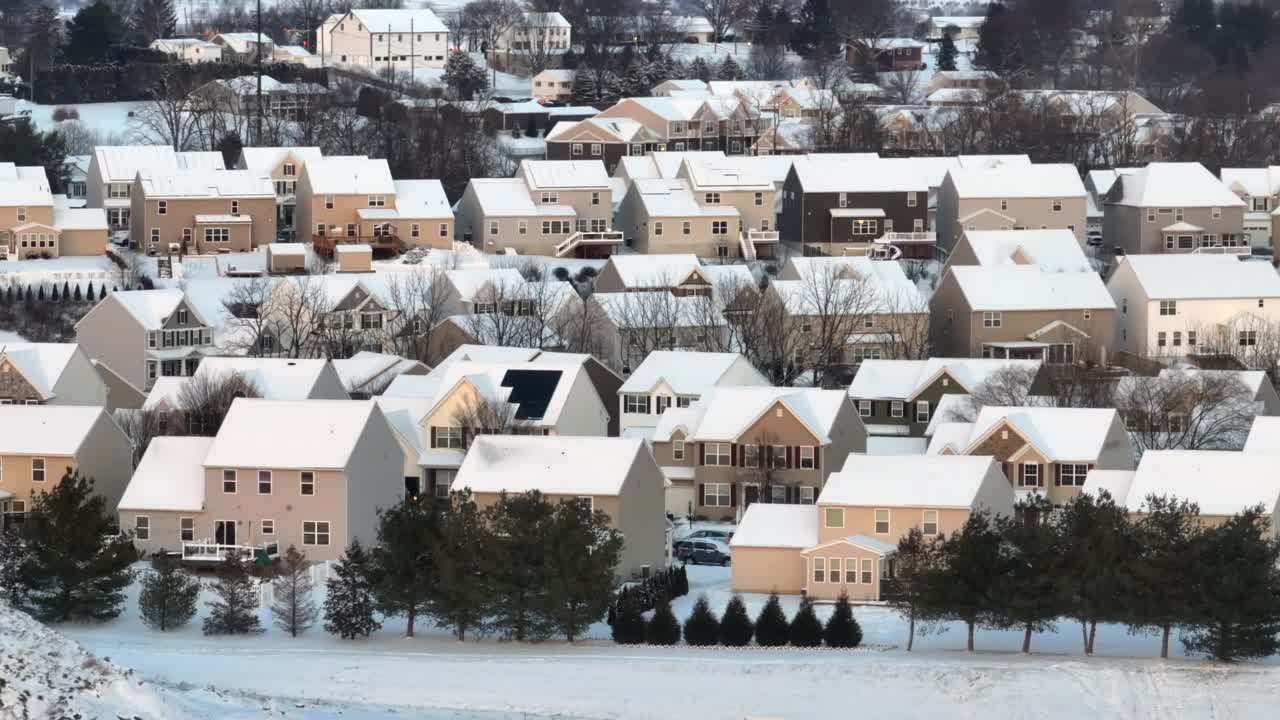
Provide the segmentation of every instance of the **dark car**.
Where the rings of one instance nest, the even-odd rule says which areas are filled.
[[[674,554],[677,559],[688,564],[707,564],[724,566],[730,564],[731,554],[728,544],[719,540],[708,538],[699,539],[689,539],[677,541],[674,546]]]
[[[732,530],[718,529],[701,529],[692,532],[680,539],[684,540],[705,539],[712,539],[721,541],[727,543],[731,540],[734,534]]]

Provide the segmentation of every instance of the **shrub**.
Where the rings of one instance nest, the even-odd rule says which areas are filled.
[[[816,647],[822,644],[823,628],[821,623],[817,618],[811,602],[808,598],[804,598],[788,629],[788,641],[792,646],[801,647]]]
[[[564,282],[570,280],[570,273],[565,267],[556,267],[553,271],[553,275],[556,280]]]
[[[853,614],[847,594],[842,592],[828,621],[823,632],[823,638],[827,646],[837,648],[850,648],[857,647],[862,641],[862,631]]]
[[[645,642],[646,624],[634,593],[625,588],[619,595],[612,627],[612,637],[615,642],[621,644],[637,644]]]
[[[755,621],[755,637],[758,644],[765,647],[777,647],[787,644],[789,625],[778,596],[775,592],[770,595],[768,601]]]
[[[697,600],[688,619],[684,622],[683,635],[686,643],[692,646],[708,646],[716,644],[719,638],[720,623],[711,609],[706,596],[702,595]]]
[[[669,602],[663,599],[657,606],[652,617],[646,625],[645,634],[646,641],[651,644],[668,646],[677,644],[680,640],[681,628],[673,613]]]
[[[746,646],[750,643],[755,628],[747,613],[746,607],[740,595],[735,594],[729,601],[720,622],[719,633],[720,643],[727,646],[736,647]]]
[[[61,122],[67,120],[78,120],[80,116],[77,108],[71,107],[60,107],[55,108],[52,117],[55,122]]]

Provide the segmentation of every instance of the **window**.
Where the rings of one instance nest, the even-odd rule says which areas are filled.
[[[704,204],[712,205],[715,204],[720,204],[721,200],[721,196],[719,192],[706,192],[704,195]]]
[[[157,215],[167,215],[167,201],[163,200],[159,200],[157,204]],[[18,219],[23,220],[24,218],[20,216]],[[24,209],[20,209],[20,213],[24,211]]]
[[[659,237],[663,235],[663,223],[660,221],[655,221],[653,225],[653,233],[655,237]]]
[[[682,221],[682,234],[686,236],[691,235],[692,223],[691,221]]]
[[[583,143],[573,143],[571,147],[571,154],[575,156],[579,156],[583,154]]]
[[[1074,343],[1053,343],[1048,346],[1047,351],[1047,359],[1050,364],[1066,365],[1074,363]]]
[[[907,193],[907,207],[914,207],[918,206],[917,193],[913,191]]]
[[[296,168],[295,164],[291,163],[284,163],[282,166],[282,175],[289,177],[297,175]]]
[[[875,512],[875,534],[888,534],[890,531],[890,511],[886,509],[877,509]]]
[[[329,545],[330,535],[330,524],[326,521],[304,521],[303,526],[303,544],[314,546],[325,546]]]
[[[1190,346],[1195,346],[1197,343],[1197,336],[1196,331],[1187,331],[1187,344]]]
[[[893,418],[903,418],[904,412],[904,403],[901,401],[890,401],[890,416]]]
[[[927,423],[930,418],[930,403],[927,401],[916,401],[916,423]]]
[[[157,244],[160,240],[160,230],[157,228],[152,228],[150,232],[150,240],[151,244]]]
[[[1091,310],[1085,309],[1087,310],[1083,310],[1083,319],[1087,321],[1091,319]]]
[[[274,520],[270,519],[262,519],[260,522],[260,531],[262,535],[274,535]]]
[[[1257,345],[1257,331],[1255,330],[1238,331],[1238,345],[1242,347],[1251,347]]]
[[[858,403],[859,415],[864,418],[868,418],[872,416],[873,412],[873,402],[869,400],[859,400]]]
[[[938,535],[938,512],[935,510],[926,510],[923,512],[922,527],[922,533],[927,536]]]
[[[682,440],[677,440],[672,442],[672,456],[673,460],[683,462],[685,458],[685,442]]]
[[[260,495],[268,495],[272,494],[272,475],[271,471],[266,471],[260,470],[258,473],[258,491]]]
[[[828,561],[830,583],[836,583],[840,582],[841,574],[841,558],[829,558]],[[854,562],[852,559],[850,562]]]
[[[412,238],[419,238],[421,234],[421,228],[420,224],[416,223],[412,223],[410,226],[410,234]]]
[[[1182,333],[1179,331],[1174,331],[1173,334],[1173,343],[1172,343],[1174,347],[1180,347],[1182,344]]]
[[[649,397],[645,395],[639,395],[629,394],[624,396],[624,412],[630,413],[649,414]]]
[[[223,492],[226,494],[235,494],[237,491],[238,480],[237,475],[237,471],[233,469],[226,469],[223,473]]]
[[[558,204],[558,193],[552,192],[542,192],[540,195],[540,200],[541,204]]]
[[[434,448],[457,449],[463,449],[463,443],[462,431],[461,427],[446,426],[439,426],[434,429],[435,441]]]
[[[1037,487],[1041,486],[1041,468],[1039,464],[1031,463],[1022,463],[1019,469],[1019,485],[1023,487]]]
[[[800,504],[805,505],[812,505],[815,501],[815,488],[810,486],[799,486],[800,500]]]
[[[713,466],[731,466],[731,445],[728,443],[707,443],[704,447],[704,465]]]
[[[488,223],[488,234],[491,236],[495,236],[499,234],[499,221],[495,220],[490,220]]]
[[[602,145],[598,143],[593,143],[591,146],[591,156],[598,157],[602,155]]]
[[[870,558],[861,560],[861,584],[871,584],[873,581],[873,575],[874,561]]]
[[[180,518],[180,539],[184,542],[190,542],[194,541],[194,518]]]
[[[204,228],[204,242],[211,243],[225,243],[229,242],[229,228],[221,227],[223,228]]]
[[[325,209],[334,209],[335,203],[333,195],[326,195],[324,198],[324,205]]]
[[[754,195],[754,206],[764,206],[764,196],[762,192],[755,192]]]
[[[838,204],[840,208],[847,208],[847,194],[842,192],[843,193],[839,193],[838,200]]]
[[[1165,347],[1167,344],[1167,333],[1162,331],[1157,333],[1157,343],[1158,347]]]
[[[300,494],[304,496],[311,496],[315,494],[314,473],[309,471],[302,471],[300,477]]]
[[[1160,301],[1159,312],[1160,316],[1171,316],[1176,315],[1177,308],[1176,307],[1176,301]]]
[[[774,445],[770,447],[770,466],[779,469],[785,469],[788,465],[788,447],[780,445]]]
[[[760,446],[755,444],[744,445],[743,456],[743,466],[752,468],[760,466]]]
[[[134,530],[135,538],[139,540],[149,540],[149,517],[145,516],[137,516],[135,519],[135,528]]]
[[[1000,207],[1001,211],[1007,211],[1008,209],[1008,201],[1002,199],[1000,202]]]
[[[813,579],[815,583],[820,583],[825,582],[825,558],[813,558]]]
[[[824,524],[826,528],[844,528],[844,508],[826,508],[824,514]]]
[[[130,197],[130,186],[127,184],[111,184],[109,187],[109,197],[117,199]]]
[[[712,221],[712,235],[727,235],[727,221]]]
[[[596,206],[600,205],[601,201],[601,194],[597,191],[593,191],[591,194],[591,205]]]
[[[239,201],[233,199],[230,203],[230,215],[239,215]]]
[[[799,467],[803,469],[814,469],[816,465],[816,455],[814,446],[801,446],[799,449]]]
[[[1146,222],[1155,222],[1156,218],[1156,209],[1152,208],[1148,208],[1146,211]]]
[[[726,483],[708,483],[704,485],[704,505],[711,507],[729,507],[731,502],[731,494],[730,485]]]
[[[1061,200],[1057,199],[1052,201],[1052,211],[1056,213],[1062,211],[1063,204]]]
[[[998,311],[983,311],[983,328],[1002,328],[1002,313]]]
[[[1084,485],[1089,467],[1087,464],[1064,464],[1059,466],[1060,478],[1059,485],[1069,487],[1080,487]]]

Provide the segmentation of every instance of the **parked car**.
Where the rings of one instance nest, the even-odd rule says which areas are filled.
[[[704,538],[718,540],[727,543],[732,539],[734,533],[732,529],[702,529],[694,531],[682,538],[683,540],[702,539]]]
[[[1096,247],[1102,245],[1103,237],[1101,231],[1097,230],[1090,230],[1087,234],[1087,241],[1088,245]]]
[[[707,538],[677,541],[674,546],[674,552],[675,558],[688,564],[708,564],[725,566],[729,564],[731,559],[731,552],[727,543],[719,540]]]

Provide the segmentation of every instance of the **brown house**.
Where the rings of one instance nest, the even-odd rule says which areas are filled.
[[[909,38],[883,38],[877,39],[856,40],[846,45],[846,62],[851,65],[862,66],[874,64],[879,72],[892,72],[923,69],[925,65],[923,58],[925,43]]]
[[[843,158],[836,160],[817,155],[795,160],[783,186],[783,208],[781,225],[784,238],[801,244],[807,254],[841,255],[870,253],[877,239],[927,239],[929,192],[928,178],[905,164],[871,158],[852,162]],[[911,255],[932,256],[932,243],[911,243]]]
[[[246,170],[211,170],[172,169],[139,171],[130,194],[131,214],[130,238],[133,245],[150,254],[168,254],[176,250],[183,253],[204,254],[224,252],[246,252],[275,241],[277,213],[275,189],[269,174]]]

